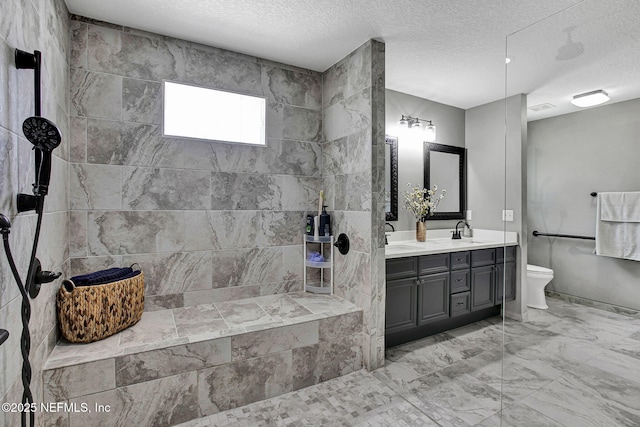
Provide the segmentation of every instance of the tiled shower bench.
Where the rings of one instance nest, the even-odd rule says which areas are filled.
[[[88,344],[71,344],[65,341],[59,342],[46,362],[43,374],[44,398],[46,402],[64,402],[71,408],[87,408],[92,412],[72,411],[55,414],[56,421],[72,426],[173,425],[296,390],[361,369],[362,365],[362,310],[338,297],[300,292],[147,312],[136,325],[101,341]],[[106,411],[101,413],[95,411],[96,406]]]

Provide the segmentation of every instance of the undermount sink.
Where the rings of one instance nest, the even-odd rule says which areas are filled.
[[[400,245],[390,244],[386,246],[388,248],[400,250],[414,250],[418,248],[416,245]]]

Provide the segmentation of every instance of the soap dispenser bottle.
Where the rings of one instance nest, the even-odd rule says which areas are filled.
[[[469,220],[467,220],[466,222],[465,220],[465,225],[463,231],[463,237],[469,238],[473,237],[473,230],[472,228]]]
[[[330,216],[326,211],[326,205],[322,205],[322,212],[319,219],[320,225],[319,230],[319,234],[322,236],[329,236],[331,235],[331,231]]]

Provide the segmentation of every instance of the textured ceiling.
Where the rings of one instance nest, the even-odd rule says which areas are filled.
[[[640,0],[472,0],[393,0],[151,0],[66,0],[69,10],[75,14],[206,44],[319,71],[323,71],[370,38],[384,41],[386,45],[386,88],[466,109],[502,98],[505,92],[505,36],[514,33],[509,39],[509,54],[515,58],[510,65],[508,91],[530,93],[531,105],[542,103],[560,104],[568,95],[588,91],[581,86],[604,85],[607,77],[613,83],[619,73],[627,81],[631,69],[640,70],[639,59],[626,61],[623,71],[615,67],[602,68],[593,57],[590,43],[598,46],[597,52],[608,52],[605,45],[615,42],[616,37],[632,40],[637,51]],[[557,49],[566,43],[567,35],[563,30],[571,25],[579,25],[570,35],[585,45],[585,54],[575,59],[556,61]],[[579,84],[568,69],[580,63],[593,72],[580,78],[594,78],[594,83]],[[577,3],[583,3],[540,24],[519,32],[523,28]],[[593,21],[593,13],[602,13],[609,18],[603,26]],[[619,49],[607,58],[628,58],[629,50]],[[558,71],[558,62],[563,62],[564,80],[551,75],[550,71]],[[608,37],[586,37],[587,26],[589,31],[604,32]],[[581,12],[587,14],[590,25],[581,27],[580,16]],[[631,90],[626,83],[615,90]],[[632,13],[610,13],[631,8]],[[561,110],[556,109],[546,115],[561,114]],[[621,20],[617,24],[614,15]]]

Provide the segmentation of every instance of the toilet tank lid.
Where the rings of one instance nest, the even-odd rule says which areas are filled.
[[[538,273],[542,273],[553,274],[553,270],[543,267],[540,266],[527,264],[527,271]]]

